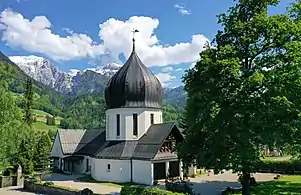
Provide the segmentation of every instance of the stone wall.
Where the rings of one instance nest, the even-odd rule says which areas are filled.
[[[12,186],[22,185],[23,183],[23,178],[19,178],[19,180],[17,176],[0,176],[0,188],[2,188]]]
[[[52,186],[47,186],[40,184],[36,184],[27,180],[25,180],[24,183],[24,188],[26,191],[33,192],[39,194],[46,194],[53,195],[51,194],[60,195],[81,195],[81,192],[74,190],[74,191],[66,189],[60,189],[56,187]],[[95,193],[92,195],[107,195],[105,194],[95,194]]]
[[[39,194],[47,194],[64,195],[80,195],[80,193],[79,192],[71,191],[66,189],[66,190],[55,188],[50,186],[46,186],[39,184],[35,184],[26,180],[24,182],[24,188],[26,191],[33,192]]]

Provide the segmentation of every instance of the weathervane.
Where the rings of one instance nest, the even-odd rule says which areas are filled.
[[[133,32],[133,37],[132,42],[133,40],[133,51],[135,51],[135,33],[139,32],[139,30],[135,29],[133,29],[132,34]]]

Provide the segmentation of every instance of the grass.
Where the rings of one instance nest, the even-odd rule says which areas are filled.
[[[208,172],[202,169],[197,169],[196,176],[207,175],[208,173]]]
[[[46,116],[47,115],[52,116],[52,115],[48,113],[41,110],[32,109],[32,113],[37,115],[38,116]]]
[[[130,186],[137,185],[135,186],[139,185],[142,186],[141,184],[131,183],[133,182],[121,183],[107,182],[97,181],[93,179],[90,175],[86,175],[88,176],[84,176],[77,179],[77,181],[91,183],[97,183],[105,185],[114,187],[121,188],[124,186]]]
[[[266,157],[261,159],[268,160],[273,160],[277,161],[290,160],[291,158],[291,156],[284,156],[280,157]]]
[[[44,131],[52,130],[54,131],[58,129],[58,126],[50,126],[43,122],[39,121],[33,123],[33,128],[37,130],[46,130]]]
[[[254,188],[254,190],[252,190],[252,195],[301,195],[301,177],[300,175],[296,176],[295,175],[293,176],[284,176],[278,180],[275,180],[261,183],[260,185]]]

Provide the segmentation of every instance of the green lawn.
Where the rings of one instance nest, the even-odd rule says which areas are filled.
[[[33,128],[37,130],[46,130],[44,131],[52,130],[56,130],[60,127],[56,126],[50,126],[45,123],[45,122],[38,121],[33,123]]]
[[[301,176],[284,176],[278,180],[275,180],[267,182],[263,182],[252,191],[252,195],[301,195]]]
[[[32,109],[32,113],[37,115],[38,116],[46,116],[47,115],[52,116],[52,115],[48,113],[41,110]]]
[[[98,183],[103,184],[109,186],[117,187],[122,188],[124,186],[139,185],[141,184],[130,183],[132,182],[124,183],[116,183],[106,182],[98,181],[94,180],[91,176],[87,175],[88,176],[84,176],[77,179],[78,181],[90,183]]]
[[[268,160],[272,160],[279,161],[286,160],[290,160],[291,158],[291,156],[284,156],[280,157],[266,157],[261,159]]]

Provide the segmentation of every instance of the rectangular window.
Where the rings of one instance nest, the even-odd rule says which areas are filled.
[[[117,128],[116,131],[117,129],[116,135],[119,136],[120,136],[120,114],[117,114],[116,116],[117,122],[116,126],[117,124]]]
[[[154,114],[150,114],[150,124],[154,124]]]
[[[138,135],[138,115],[137,114],[133,114],[133,135],[136,136]]]
[[[89,159],[87,157],[86,162],[86,172],[90,171],[89,170]]]

